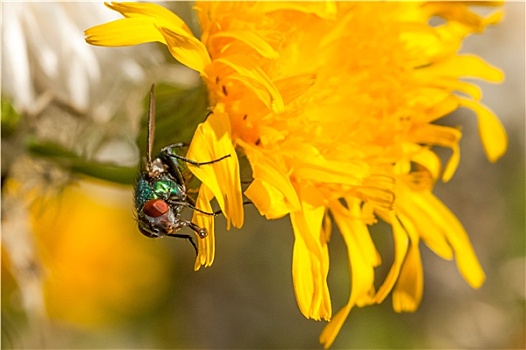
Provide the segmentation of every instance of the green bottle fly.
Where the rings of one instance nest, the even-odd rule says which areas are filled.
[[[190,235],[185,233],[177,233],[184,228],[191,228],[201,239],[207,236],[207,230],[188,220],[182,218],[181,213],[184,208],[195,210],[207,215],[215,215],[218,213],[209,213],[196,208],[194,200],[187,195],[187,184],[190,179],[185,178],[182,167],[185,162],[197,166],[214,163],[231,156],[226,155],[218,159],[205,162],[198,162],[177,154],[176,150],[187,147],[182,142],[163,147],[157,157],[152,160],[152,152],[155,129],[155,115],[154,86],[153,84],[150,93],[148,124],[146,161],[139,174],[136,184],[134,196],[139,230],[144,235],[151,238],[166,236],[188,239],[197,251],[197,247]]]

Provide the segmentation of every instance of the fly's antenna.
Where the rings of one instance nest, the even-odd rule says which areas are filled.
[[[147,141],[147,155],[146,153],[147,161],[147,170],[151,172],[152,162],[152,154],[154,141],[155,125],[155,99],[154,92],[155,84],[152,84],[150,91],[149,102],[148,126]]]

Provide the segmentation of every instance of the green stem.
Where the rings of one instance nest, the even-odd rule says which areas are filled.
[[[121,166],[110,163],[105,163],[90,161],[84,158],[56,143],[48,141],[41,141],[32,139],[28,142],[27,149],[34,155],[53,161],[75,173],[85,175],[112,182],[125,185],[134,185],[137,174],[137,167],[131,167]]]

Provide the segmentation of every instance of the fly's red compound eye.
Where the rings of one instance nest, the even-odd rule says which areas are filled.
[[[152,199],[147,202],[142,209],[145,215],[149,216],[154,218],[159,217],[167,213],[169,210],[168,204],[164,201],[160,199]]]

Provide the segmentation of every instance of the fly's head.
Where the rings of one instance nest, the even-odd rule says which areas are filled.
[[[177,211],[176,213],[168,203],[161,199],[151,199],[145,203],[143,207],[139,210],[137,216],[139,229],[142,234],[148,237],[153,238],[161,237],[165,235],[170,235],[180,229],[180,225]]]

